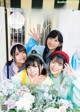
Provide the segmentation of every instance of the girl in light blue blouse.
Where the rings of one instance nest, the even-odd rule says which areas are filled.
[[[49,75],[51,79],[52,79],[54,83],[54,87],[58,92],[59,97],[69,100],[72,102],[74,108],[80,107],[80,77],[76,77],[76,76],[69,65],[68,66],[69,61],[69,57],[65,52],[61,51],[57,51],[53,53],[52,54],[50,57],[51,61],[50,59],[50,73]]]
[[[25,69],[25,62],[27,58],[27,54],[26,49],[24,45],[20,43],[16,43],[11,47],[10,54],[12,56],[12,60],[5,64],[3,70],[4,77],[7,78],[8,73],[7,72],[7,65],[9,68],[9,78],[10,80],[12,76],[13,76],[22,70]]]

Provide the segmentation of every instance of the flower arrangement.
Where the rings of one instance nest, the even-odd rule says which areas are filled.
[[[8,79],[4,80],[0,83],[0,103],[1,107],[0,112],[80,112],[80,109],[73,109],[73,105],[72,105],[71,101],[66,100],[58,97],[58,93],[57,90],[55,90],[53,85],[50,87],[46,85],[41,85],[34,87],[30,87],[26,85],[19,84],[15,84],[15,83]]]
[[[0,82],[0,104],[1,104],[9,98],[9,96],[10,96],[22,85],[18,84],[19,85],[12,83],[12,81],[8,79],[6,79]]]
[[[72,109],[73,111],[73,106],[71,102],[72,101],[70,101],[63,99],[62,99],[58,97],[58,93],[56,89],[55,91],[53,84],[51,87],[49,87],[46,85],[41,85],[35,88],[31,88],[31,91],[32,93],[35,97],[35,99],[32,105],[32,108],[28,111],[31,112],[71,112]]]

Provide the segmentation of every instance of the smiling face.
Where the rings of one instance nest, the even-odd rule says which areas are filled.
[[[28,76],[32,77],[30,78],[34,78],[38,76],[39,76],[43,68],[40,64],[40,66],[38,66],[37,62],[33,62],[35,63],[32,63],[32,65],[28,66],[27,69]]]
[[[17,47],[16,48],[14,56],[14,59],[17,65],[18,64],[24,64],[27,58],[27,56],[26,52],[22,50],[23,51],[19,51]]]
[[[63,65],[64,65],[63,59],[55,57],[51,60],[50,65],[50,70],[54,77],[59,77],[63,69]]]
[[[55,51],[56,48],[60,46],[61,46],[61,44],[58,40],[58,36],[56,36],[56,38],[49,37],[47,40],[47,46],[50,51],[51,52]]]

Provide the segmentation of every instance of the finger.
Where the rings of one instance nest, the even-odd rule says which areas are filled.
[[[29,36],[32,36],[32,34],[28,33]]]
[[[34,32],[32,31],[35,31],[30,29],[30,33],[34,35]]]
[[[33,28],[34,33],[36,33],[35,28]]]
[[[70,67],[69,64],[65,63],[64,66],[65,68],[69,68]]]

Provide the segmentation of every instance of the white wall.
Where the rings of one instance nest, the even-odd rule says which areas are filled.
[[[58,27],[63,34],[64,37],[63,50],[65,50],[71,57],[72,55],[76,50],[76,49],[80,49],[80,41],[79,43],[80,37],[80,11],[78,10],[74,10],[70,9],[68,10],[63,10],[59,11],[59,20]]]
[[[29,16],[29,21],[26,22],[28,23],[30,22],[32,27],[36,28],[37,24],[40,23],[42,25],[46,18],[50,18],[51,20],[52,26],[52,30],[55,29],[56,29],[60,30],[63,36],[63,42],[64,40],[63,45],[63,50],[68,53],[71,58],[72,54],[77,50],[75,49],[80,49],[80,41],[79,43],[80,37],[80,12],[79,10],[67,9],[55,9],[53,10],[40,10],[36,11],[36,10],[31,13],[31,16]],[[36,14],[37,13],[39,14]]]

